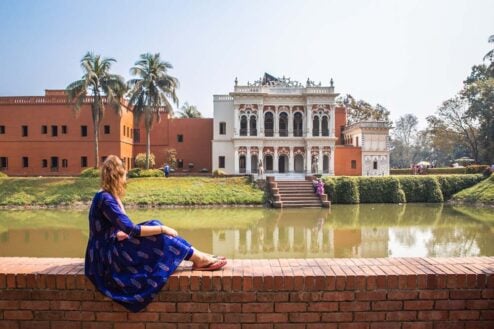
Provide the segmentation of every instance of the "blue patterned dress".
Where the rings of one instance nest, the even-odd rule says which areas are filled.
[[[181,262],[191,256],[193,252],[191,245],[183,239],[162,234],[144,237],[140,237],[141,225],[163,225],[157,220],[151,220],[137,225],[133,223],[120,207],[118,202],[109,192],[99,191],[93,199],[89,214],[89,223],[90,233],[85,258],[85,274],[102,293],[111,298],[133,312],[137,312],[146,307],[157,294],[167,281],[168,277],[173,273]],[[128,234],[129,238],[121,241],[117,240],[116,234],[119,229]]]

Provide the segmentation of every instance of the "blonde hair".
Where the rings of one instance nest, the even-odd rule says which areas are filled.
[[[101,169],[101,188],[106,191],[110,193],[115,197],[119,198],[125,196],[125,179],[126,171],[124,166],[121,160],[117,156],[113,155],[109,155],[104,162]]]

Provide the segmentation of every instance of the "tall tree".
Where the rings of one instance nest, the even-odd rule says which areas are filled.
[[[369,103],[363,100],[359,100],[355,99],[352,95],[348,94],[338,100],[338,103],[347,108],[347,118],[348,124],[352,124],[357,122],[369,120],[385,121],[389,122],[389,118],[390,112],[383,106],[379,104],[373,106]]]
[[[146,131],[146,169],[149,169],[150,141],[150,132],[155,121],[159,122],[162,113],[173,113],[173,107],[169,100],[178,105],[178,99],[176,95],[176,90],[179,85],[178,79],[168,74],[168,70],[174,68],[171,64],[161,60],[159,53],[153,54],[148,53],[140,55],[140,58],[130,70],[131,75],[138,77],[128,81],[129,93],[129,103],[133,109],[134,117],[138,123],[143,117]]]
[[[390,156],[392,164],[392,166],[403,167],[409,167],[412,162],[414,161],[413,152],[415,146],[415,142],[417,130],[418,120],[416,116],[412,114],[407,114],[402,116],[395,122],[395,126],[391,143],[392,148]]]
[[[181,119],[182,118],[202,118],[202,114],[198,111],[196,106],[194,105],[190,105],[186,102],[185,102],[178,113]]]
[[[479,149],[478,126],[478,122],[472,116],[468,114],[468,103],[465,98],[457,96],[448,100],[447,100],[441,105],[437,111],[437,118],[435,127],[436,133],[444,135],[449,135],[456,143],[465,145],[469,152],[469,156],[473,157],[477,163],[479,160]],[[434,122],[434,120],[431,116],[429,122]],[[439,131],[439,129],[443,129],[446,131]]]
[[[87,52],[81,60],[81,66],[84,73],[80,80],[75,81],[67,86],[66,91],[69,100],[73,105],[73,109],[78,113],[89,92],[91,97],[91,106],[94,134],[95,168],[99,168],[99,133],[100,123],[104,115],[107,104],[120,114],[122,110],[121,99],[126,91],[126,85],[124,80],[121,76],[110,73],[111,64],[117,61],[112,58],[103,58],[99,55],[96,55],[91,52]]]

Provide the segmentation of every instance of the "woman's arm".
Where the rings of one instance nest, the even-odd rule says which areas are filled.
[[[109,194],[107,194],[102,205],[102,211],[105,217],[116,227],[126,235],[120,234],[121,235],[116,237],[123,240],[129,236],[148,236],[162,234],[166,234],[172,236],[177,236],[178,234],[176,230],[164,225],[155,226],[149,225],[142,225],[134,224],[125,213],[115,198]]]

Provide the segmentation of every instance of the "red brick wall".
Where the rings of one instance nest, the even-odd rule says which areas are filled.
[[[163,115],[161,122],[154,125],[151,131],[151,151],[155,156],[157,167],[162,167],[166,160],[167,150],[174,148],[177,152],[177,159],[183,159],[184,169],[188,170],[188,163],[194,163],[194,168],[190,171],[200,171],[203,167],[211,171],[212,166],[211,162],[213,131],[213,119],[206,118],[198,119],[181,119],[177,118],[169,119]],[[134,157],[139,153],[144,153],[146,149],[146,136],[143,124],[141,122],[140,127],[140,143],[134,143]],[[183,142],[178,142],[177,135],[183,135]],[[181,169],[176,170],[181,171]]]
[[[81,157],[86,155],[89,168],[94,165],[94,132],[89,104],[84,104],[77,117],[64,96],[46,97],[20,97],[2,98],[0,104],[0,125],[5,126],[5,134],[0,134],[0,157],[8,157],[8,169],[3,172],[13,176],[18,175],[78,175],[85,167],[81,167]],[[108,108],[101,122],[99,151],[101,157],[113,154],[126,158],[132,158],[132,139],[124,133],[124,126],[132,128],[132,113],[124,109],[121,118],[112,109]],[[50,157],[59,157],[58,171],[52,171],[50,167]],[[28,126],[28,136],[22,138],[21,129],[23,125]],[[81,129],[83,125],[87,126],[87,137],[81,137]],[[22,157],[28,157],[28,168],[23,168]],[[57,126],[58,136],[52,136],[51,126]],[[110,134],[104,134],[104,125],[110,125]],[[42,159],[48,160],[48,167],[42,168]],[[47,125],[47,134],[42,134],[42,125]],[[68,165],[65,169],[62,165],[62,159],[67,159]],[[62,126],[67,126],[67,134],[62,134]]]
[[[362,172],[362,152],[360,147],[338,145],[335,148],[335,170],[335,176],[360,176]],[[352,169],[351,164],[352,159],[356,161],[356,168]]]
[[[174,328],[293,329],[301,328],[308,329],[326,328],[343,329],[431,329],[452,328],[471,329],[494,328],[494,257],[475,258],[433,258],[268,260],[233,260],[224,270],[216,272],[196,272],[185,270],[176,272],[156,299],[141,313],[130,313],[95,290],[83,275],[82,261],[72,259],[32,259],[0,258],[0,328],[78,328],[129,328],[141,329]]]
[[[337,138],[336,145],[342,145],[340,136],[342,131],[341,127],[346,125],[347,120],[346,115],[346,111],[344,107],[336,107],[335,112],[335,137]]]

